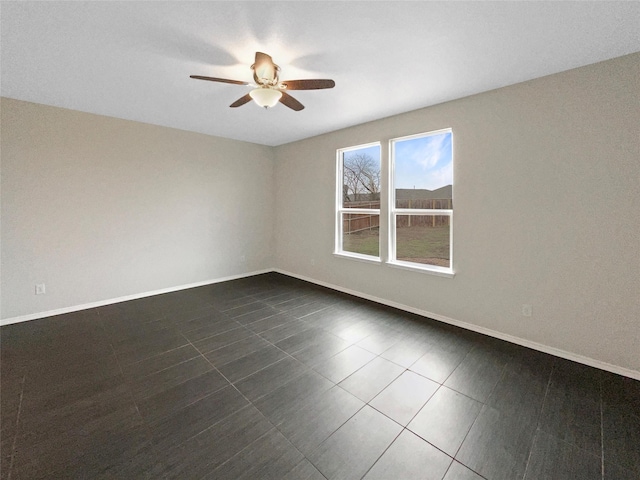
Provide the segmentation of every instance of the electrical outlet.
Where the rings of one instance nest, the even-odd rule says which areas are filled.
[[[310,263],[313,267],[315,264],[315,259],[311,259],[310,262]]]
[[[46,293],[45,284],[43,283],[41,284],[36,284],[35,287],[35,294],[37,295],[41,295]]]
[[[240,262],[242,263],[246,262],[246,258],[245,255],[241,255],[240,258]]]
[[[522,306],[522,316],[529,317],[533,316],[532,315],[532,305],[524,304]]]

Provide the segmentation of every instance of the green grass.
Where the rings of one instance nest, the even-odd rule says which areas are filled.
[[[397,246],[396,259],[401,260],[443,266],[449,266],[449,257],[450,251],[449,247],[450,239],[450,235],[449,226],[430,227],[418,226],[406,227],[397,229]]]
[[[355,253],[374,256],[379,256],[379,231],[378,227],[370,230],[365,230],[358,232],[344,235],[343,240],[343,250]]]
[[[396,257],[398,260],[450,267],[449,254],[450,231],[448,226],[432,227],[415,226],[397,228],[397,253]],[[373,229],[345,235],[343,241],[343,250],[368,255],[379,256],[379,229]]]

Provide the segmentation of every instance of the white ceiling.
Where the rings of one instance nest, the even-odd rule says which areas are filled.
[[[1,28],[1,92],[2,96],[268,145],[278,145],[634,52],[640,51],[640,2],[189,2],[2,2],[0,6]],[[336,81],[335,89],[292,92],[307,108],[297,113],[280,104],[266,111],[253,103],[232,110],[228,105],[248,92],[248,87],[189,79],[194,74],[252,81],[250,66],[257,50],[269,53],[282,70],[281,79],[331,78]]]

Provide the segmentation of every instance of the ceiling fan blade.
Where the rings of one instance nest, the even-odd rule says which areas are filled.
[[[291,96],[284,92],[281,92],[282,96],[279,100],[279,102],[292,109],[296,111],[299,111],[305,108],[300,102]]]
[[[190,78],[210,81],[217,82],[233,84],[242,85],[249,85],[249,83],[247,82],[235,80],[212,77],[195,75],[190,75]]]
[[[265,79],[269,81],[273,81],[276,76],[276,67],[273,61],[271,56],[261,52],[256,52],[254,65],[252,67],[254,71],[254,77],[258,83],[262,83],[259,80]]]
[[[303,80],[290,80],[281,82],[281,86],[287,90],[303,90],[326,89],[335,87],[335,81],[328,79],[305,79]]]
[[[237,100],[229,106],[233,108],[241,106],[251,101],[252,100],[251,95],[247,94]]]

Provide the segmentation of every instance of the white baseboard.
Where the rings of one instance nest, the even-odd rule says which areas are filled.
[[[83,310],[147,297],[212,284],[243,278],[260,274],[272,272],[273,268],[261,270],[198,282],[172,287],[151,291],[84,304],[20,316],[0,320],[0,326],[23,322]]]
[[[640,380],[640,372],[604,362],[563,350],[511,335],[430,312],[360,292],[279,269],[274,269],[273,271],[312,283],[368,300],[449,324],[529,348],[600,369],[631,378]]]

